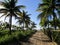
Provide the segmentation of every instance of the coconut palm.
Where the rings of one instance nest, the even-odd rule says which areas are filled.
[[[18,19],[16,23],[20,24],[19,25],[20,30],[22,30],[22,24],[23,22],[22,17],[18,17]]]
[[[47,25],[49,30],[49,20],[45,18],[44,17],[40,23],[40,24],[44,29],[45,27],[46,29]]]
[[[26,22],[26,26],[27,30],[29,30],[30,20],[31,19],[27,19]]]
[[[41,4],[39,4],[38,11],[42,11],[41,15],[40,13],[38,17],[39,18],[43,19],[41,18],[47,18],[47,17],[52,15],[53,16],[54,24],[55,26],[54,26],[56,30],[55,19],[57,18],[56,12],[55,14],[55,10],[58,11],[60,4],[56,4],[59,2],[56,3],[56,0],[41,0],[44,2]]]
[[[60,20],[59,19],[55,19],[56,23],[56,25],[60,30]],[[54,25],[53,22],[55,21],[51,20],[50,23],[50,24],[53,28]]]
[[[26,7],[22,5],[16,6],[17,0],[4,0],[4,2],[1,2],[1,5],[5,8],[1,8],[0,11],[0,13],[4,13],[3,14],[1,17],[5,16],[5,18],[9,16],[10,17],[9,22],[10,27],[9,25],[10,33],[11,35],[11,29],[12,21],[12,17],[13,15],[16,19],[19,15],[20,16],[21,11],[19,9]]]
[[[36,29],[36,25],[35,22],[31,22],[31,29],[32,31],[35,27]]]
[[[0,21],[0,30],[2,30],[2,21]]]
[[[24,29],[24,28],[28,28],[28,26],[30,23],[30,19],[29,15],[31,14],[26,14],[28,13],[23,10],[22,15],[22,17],[19,17],[17,23],[18,21],[21,26],[23,23],[23,31]]]
[[[49,10],[49,4],[52,2],[50,1],[51,2],[44,0],[43,1],[43,3],[39,5],[38,10],[38,11],[42,12],[38,15],[38,19],[42,20],[41,21],[40,24],[42,25],[40,26],[46,27],[48,23],[49,17],[48,19],[49,15],[51,17],[52,12],[51,7]]]
[[[31,14],[26,14],[28,13],[23,10],[23,19],[22,17],[23,23],[23,28],[27,27],[28,29],[28,25],[30,24],[30,19],[29,15]]]

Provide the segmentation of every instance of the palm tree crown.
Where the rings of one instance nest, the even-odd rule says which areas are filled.
[[[38,15],[38,18],[41,18],[42,22],[43,21],[45,17],[45,19],[48,18],[50,15],[52,17],[53,15],[53,20],[55,20],[57,17],[56,12],[55,14],[55,10],[58,12],[60,4],[57,4],[56,0],[41,0],[44,2],[41,4],[39,4],[38,11],[42,11],[41,14]],[[55,21],[54,21],[54,25],[55,25]],[[54,26],[55,27],[56,29],[56,26]]]
[[[7,16],[5,18],[9,16],[10,17],[9,22],[10,26],[9,30],[10,28],[10,33],[11,31],[12,20],[12,16],[14,16],[16,18],[21,15],[19,15],[21,12],[19,9],[26,7],[22,5],[16,6],[17,0],[4,0],[4,2],[1,2],[1,6],[2,4],[4,8],[0,9],[0,13],[2,13],[4,14],[0,17]]]
[[[21,26],[23,23],[23,31],[24,29],[24,28],[28,28],[28,26],[30,23],[30,19],[29,15],[31,14],[26,14],[28,13],[23,10],[22,15],[23,16],[19,17],[17,23],[18,21]]]

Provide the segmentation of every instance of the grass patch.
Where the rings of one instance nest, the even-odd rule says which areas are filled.
[[[60,43],[60,32],[53,32],[53,37],[55,42]]]
[[[0,45],[8,45],[8,44],[20,41],[27,41],[32,34],[36,32],[32,30],[20,31],[15,31],[17,30],[13,31],[12,32],[11,36],[9,33],[9,30],[3,30],[1,31],[0,32]]]
[[[50,39],[51,37],[49,35],[52,35],[53,39],[53,41],[54,41],[59,45],[60,45],[60,31],[53,31],[52,34],[49,33],[49,30],[46,30],[45,33]]]

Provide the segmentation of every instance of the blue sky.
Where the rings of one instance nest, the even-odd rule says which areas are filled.
[[[17,6],[18,5],[25,5],[27,7],[23,10],[28,11],[28,14],[32,14],[30,16],[32,21],[33,21],[38,25],[36,25],[38,29],[40,28],[39,23],[39,19],[38,21],[37,17],[39,13],[39,12],[36,11],[38,7],[38,4],[42,2],[42,0],[18,0]],[[13,25],[15,21],[13,17]],[[9,20],[7,17],[7,22]],[[3,16],[2,20],[4,18]],[[0,1],[1,1],[2,0],[0,0]]]
[[[18,2],[18,6],[20,4],[21,5],[25,5],[26,7],[25,11],[28,11],[29,15],[30,14],[32,15],[30,16],[32,21],[33,21],[37,24],[37,28],[40,28],[39,24],[39,20],[37,18],[38,14],[40,13],[36,11],[38,7],[38,4],[42,2],[42,0],[19,0]]]

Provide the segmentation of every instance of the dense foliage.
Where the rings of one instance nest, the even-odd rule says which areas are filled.
[[[3,30],[1,31],[0,32],[0,45],[6,45],[17,42],[23,41],[27,41],[29,38],[29,36],[30,38],[32,34],[36,32],[32,30],[22,31],[20,31],[12,30],[12,34],[10,36],[9,31],[10,30]]]
[[[51,39],[52,41],[60,42],[60,39],[59,39],[60,37],[59,34],[60,34],[60,32],[58,30],[60,30],[60,1],[59,0],[42,0],[42,3],[39,4],[38,9],[37,11],[39,11],[41,13],[38,15],[38,19],[40,19],[40,25],[41,25],[41,27],[43,27],[44,30],[44,33],[48,35],[49,38]],[[53,30],[57,30],[57,31],[53,31]],[[59,29],[57,30],[57,29]]]

